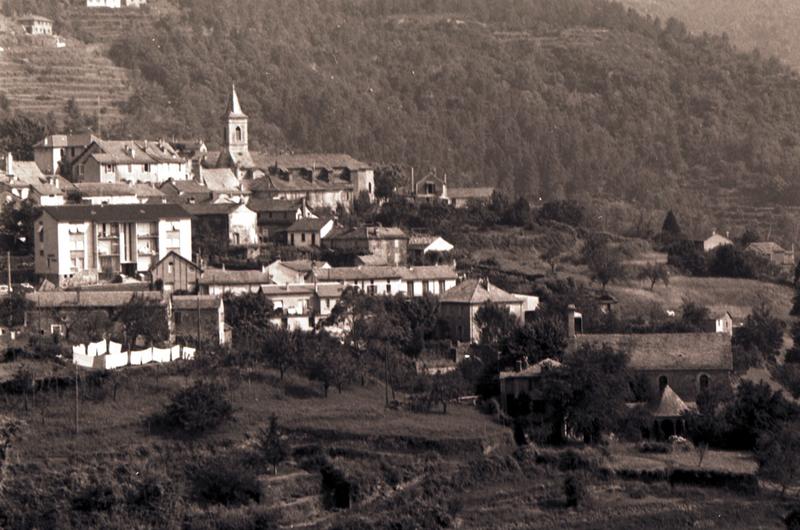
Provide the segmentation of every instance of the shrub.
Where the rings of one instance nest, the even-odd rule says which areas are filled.
[[[175,394],[162,412],[150,418],[155,426],[172,431],[178,431],[188,434],[199,434],[215,428],[232,417],[232,407],[225,397],[223,388],[217,384],[200,381],[188,388],[182,390]]]
[[[800,530],[800,506],[796,506],[784,519],[784,522],[786,526],[787,530]]]
[[[644,442],[640,444],[638,448],[641,453],[667,454],[672,452],[672,447],[669,443],[651,442]]]
[[[564,491],[566,499],[566,507],[577,507],[585,501],[587,493],[585,484],[582,478],[576,475],[569,475],[564,482]]]
[[[192,494],[198,501],[207,504],[220,504],[228,506],[244,504],[250,501],[261,501],[261,489],[254,466],[249,465],[236,455],[227,455],[223,457],[211,457],[200,463],[190,467],[188,471]]]

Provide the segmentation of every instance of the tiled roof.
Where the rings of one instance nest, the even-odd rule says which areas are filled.
[[[199,266],[191,260],[184,257],[175,251],[171,249],[163,258],[151,266],[150,270],[152,271],[157,267],[163,262],[168,259],[177,259],[185,262],[191,267],[196,270],[200,270]]]
[[[172,300],[173,308],[177,310],[195,310],[199,308],[202,309],[218,309],[221,302],[221,298],[217,296],[205,295],[173,295]]]
[[[314,275],[318,281],[355,281],[377,279],[400,279],[403,275],[398,268],[387,266],[363,266],[359,267],[346,267],[318,268],[314,269]]]
[[[207,188],[213,192],[224,193],[244,193],[239,188],[240,182],[232,170],[228,168],[219,168],[215,169],[206,169],[202,170],[202,178]]]
[[[384,227],[362,226],[334,235],[329,235],[327,239],[344,240],[358,240],[381,239],[408,239],[408,235],[401,229],[396,227]]]
[[[256,192],[282,191],[289,192],[327,191],[350,190],[354,189],[352,181],[334,177],[328,179],[324,179],[317,177],[312,178],[294,175],[290,175],[287,177],[271,174],[267,174],[262,178],[254,179],[249,186],[251,191]]]
[[[320,267],[324,268],[327,264],[324,262],[319,262],[311,260],[294,260],[282,261],[282,260],[278,262],[284,266],[288,268],[297,272],[301,272],[305,273],[312,272],[315,267]]]
[[[87,145],[93,141],[98,140],[98,138],[90,133],[85,133],[81,134],[69,134],[71,135],[59,134],[51,135],[44,138],[35,144],[34,147],[56,148],[71,147],[79,147]]]
[[[495,190],[493,187],[464,187],[458,188],[452,187],[448,187],[447,194],[448,198],[453,199],[487,199],[491,197]]]
[[[630,354],[630,368],[638,370],[732,370],[731,337],[722,333],[658,333],[642,334],[580,334],[573,340],[575,348],[585,344],[597,345],[604,344],[616,349]]]
[[[19,17],[19,21],[25,23],[23,22],[32,21],[47,22],[52,24],[52,20],[46,17],[40,15],[30,14],[25,14]]]
[[[229,215],[244,205],[237,203],[204,203],[202,204],[184,204],[183,208],[193,216],[225,215]]]
[[[161,185],[159,189],[168,194],[173,194],[173,189],[178,191],[178,193],[185,193],[204,194],[211,195],[211,191],[205,186],[193,180],[168,180]]]
[[[410,236],[408,244],[409,248],[419,248],[423,249],[431,244],[438,239],[438,236],[428,235],[420,235],[419,234]]]
[[[326,225],[330,222],[330,219],[316,218],[303,218],[296,221],[287,228],[287,232],[307,232],[312,231],[316,232],[321,230]]]
[[[163,197],[164,193],[150,185],[143,183],[138,183],[131,185],[123,183],[78,182],[72,185],[85,196],[93,197],[104,196],[127,196],[134,195],[138,197]]]
[[[251,209],[257,212],[296,212],[301,206],[300,201],[296,201],[275,199],[253,198],[248,201],[247,206]]]
[[[543,370],[558,368],[562,367],[562,363],[550,358],[547,358],[520,371],[503,371],[499,374],[500,379],[526,377],[537,376],[541,374]]]
[[[266,296],[276,296],[284,294],[299,295],[307,295],[309,296],[315,293],[315,288],[313,284],[290,284],[280,285],[271,284],[261,286],[262,293]]]
[[[71,205],[43,207],[42,211],[60,222],[82,222],[86,221],[105,222],[131,222],[154,221],[162,219],[185,219],[191,217],[180,205],[170,204],[123,204],[121,205]]]
[[[690,411],[690,407],[675,393],[668,384],[662,391],[659,400],[651,410],[651,414],[656,418],[671,418],[680,417],[685,413]]]
[[[132,163],[141,164],[166,163],[185,163],[185,161],[170,144],[164,141],[134,140],[122,141],[94,140],[100,150],[90,155],[101,164],[128,164]]]
[[[214,269],[206,269],[198,282],[203,285],[245,285],[268,284],[271,282],[269,274],[258,270],[236,270]]]
[[[276,167],[289,170],[294,169],[306,169],[310,170],[316,168],[362,170],[372,168],[369,164],[360,161],[347,154],[325,153],[285,154],[253,153],[253,157],[257,167],[264,169],[271,167]]]
[[[43,308],[72,307],[120,307],[131,301],[134,296],[145,301],[153,303],[163,303],[162,293],[155,291],[138,291],[134,293],[129,291],[40,291],[26,294],[26,298],[37,307]]]
[[[365,255],[357,256],[356,260],[357,264],[365,265],[370,266],[384,266],[389,265],[385,257],[376,255],[369,254]]]
[[[324,298],[339,298],[344,290],[344,286],[338,283],[317,283],[316,286],[316,292],[319,297]]]
[[[458,278],[458,274],[452,266],[444,265],[433,265],[429,266],[417,266],[405,268],[400,268],[401,277],[407,281],[412,280],[454,280]]]
[[[511,294],[487,282],[487,287],[484,287],[479,279],[468,279],[445,292],[440,299],[442,303],[457,303],[480,304],[488,303],[505,304],[522,304],[522,301]]]
[[[761,254],[765,254],[768,255],[778,253],[783,253],[788,252],[778,244],[773,242],[755,242],[747,245],[747,250],[751,250]]]

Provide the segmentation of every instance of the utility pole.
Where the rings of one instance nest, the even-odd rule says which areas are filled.
[[[9,293],[11,292],[12,286],[11,264],[11,258],[10,251],[7,251],[7,281]]]
[[[385,407],[388,408],[389,406],[389,397],[388,364],[388,349],[384,345],[385,375]]]
[[[201,325],[200,318],[201,313],[200,310],[200,298],[199,287],[198,290],[196,299],[197,305],[197,331],[196,346],[199,350],[200,344]]]
[[[77,364],[74,364],[75,374],[75,408],[74,412],[75,432],[76,437],[79,432],[79,387],[78,368]]]

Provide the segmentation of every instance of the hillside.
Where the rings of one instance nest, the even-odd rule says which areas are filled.
[[[226,2],[182,2],[182,13],[163,18],[150,30],[134,32],[113,45],[110,56],[120,65],[138,71],[149,83],[138,99],[148,105],[131,105],[132,123],[117,134],[134,134],[139,123],[163,133],[202,136],[212,143],[219,142],[219,117],[230,82],[236,82],[243,105],[251,118],[251,137],[262,146],[289,146],[307,150],[346,151],[368,160],[402,162],[422,172],[435,168],[449,173],[452,182],[493,184],[512,194],[539,197],[612,197],[651,206],[687,204],[699,210],[706,196],[723,205],[750,202],[800,203],[800,188],[791,180],[800,168],[800,80],[779,64],[736,52],[724,38],[692,37],[681,24],[658,25],[616,4],[583,0],[531,0],[523,2],[441,2],[346,0],[336,2],[300,1],[289,6],[277,1]],[[153,108],[152,101],[163,102],[165,108]]]
[[[101,126],[108,126],[119,121],[121,117],[120,106],[125,103],[131,95],[129,71],[114,65],[97,46],[87,45],[76,39],[65,39],[66,47],[57,49],[53,38],[36,38],[19,34],[19,29],[7,18],[0,22],[0,45],[4,50],[0,55],[0,94],[5,95],[13,109],[21,113],[41,117],[52,112],[57,119],[63,118],[66,103],[73,98],[82,112],[99,118]]]
[[[744,50],[758,49],[765,55],[774,55],[796,69],[800,67],[800,37],[797,32],[797,26],[800,21],[800,4],[792,0],[706,0],[702,1],[688,0],[620,0],[625,4],[645,13],[665,19],[675,17],[685,22],[692,32],[708,32],[718,34],[727,33],[732,42]]]

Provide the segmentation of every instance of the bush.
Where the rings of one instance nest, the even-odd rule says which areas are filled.
[[[651,442],[642,442],[638,448],[641,453],[663,454],[667,454],[672,452],[672,447],[669,443]]]
[[[192,494],[198,501],[207,504],[221,504],[227,506],[244,504],[250,501],[261,501],[261,489],[254,466],[246,464],[243,459],[235,455],[228,455],[223,457],[212,457],[199,464],[190,467],[188,471]]]
[[[150,420],[155,426],[166,430],[182,432],[188,434],[199,434],[214,429],[232,417],[232,407],[225,397],[223,388],[217,384],[200,381],[190,387],[180,391],[174,395],[163,411],[151,417]]]
[[[582,478],[576,475],[569,475],[564,482],[564,491],[566,499],[566,507],[577,507],[585,501],[587,494],[586,487]]]
[[[793,509],[784,519],[787,530],[800,530],[800,506]]]

